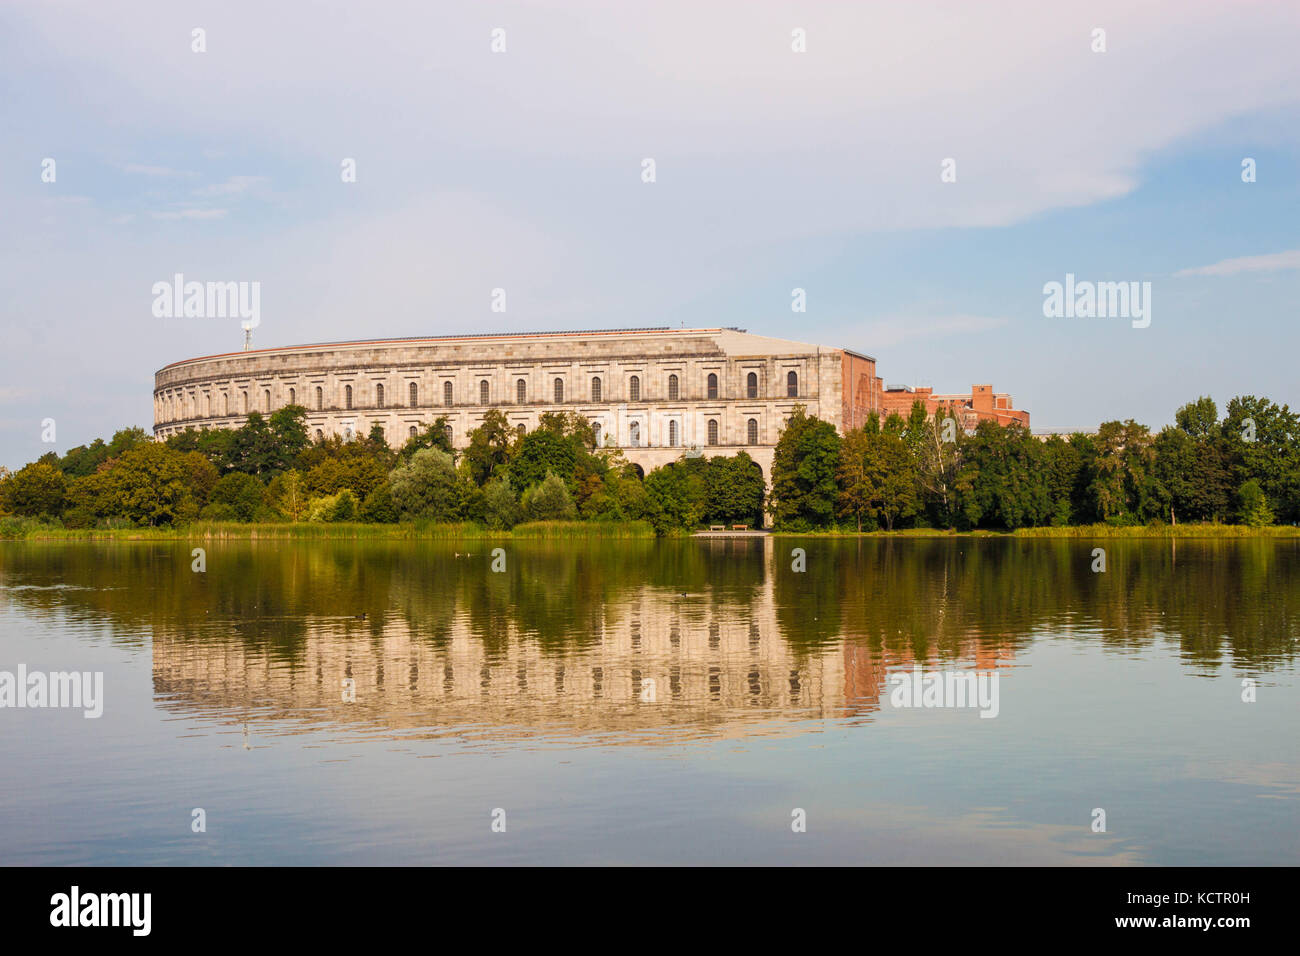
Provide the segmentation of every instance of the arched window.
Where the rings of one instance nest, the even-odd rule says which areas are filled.
[[[668,400],[675,401],[679,399],[679,380],[677,374],[670,374],[668,381]]]
[[[629,401],[636,402],[640,401],[640,380],[638,376],[632,375],[629,381]]]
[[[719,425],[717,419],[709,419],[707,426],[707,443],[710,445],[717,445],[719,437]]]
[[[323,432],[321,429],[317,429],[315,434],[317,443],[323,441]]]
[[[559,404],[564,402],[564,383],[562,378],[558,377],[554,379],[554,403]]]
[[[707,380],[707,397],[710,399],[718,399],[718,376],[714,373],[709,373]]]
[[[601,379],[598,377],[593,377],[591,381],[591,399],[593,402],[597,402],[601,401],[602,385]]]
[[[639,423],[634,421],[629,424],[629,445],[632,447],[640,447],[640,434]]]
[[[414,408],[418,406],[418,387],[416,382],[411,382],[408,387],[409,399],[408,398],[409,407]]]
[[[592,423],[594,438],[594,443],[597,448],[601,447],[602,443],[602,438],[601,423],[593,421]]]
[[[345,409],[351,410],[353,406],[353,394],[351,385],[345,385]]]
[[[248,412],[248,393],[245,391],[241,393],[241,413],[246,415]]]
[[[415,425],[411,425],[409,428],[408,434],[410,438],[415,438],[417,434],[417,428]]]
[[[758,378],[755,372],[750,372],[747,377],[747,397],[752,398],[758,397]]]
[[[296,404],[296,388],[289,388],[289,404],[292,405]]]
[[[453,386],[451,381],[445,381],[443,387],[444,405],[449,406],[453,405]]]
[[[668,445],[675,448],[678,444],[678,424],[675,420],[669,422],[668,436],[669,438]]]
[[[748,441],[749,445],[757,445],[759,436],[758,423],[756,419],[750,418],[747,423]]]
[[[516,384],[516,396],[517,404],[524,405],[527,400],[527,390],[526,381],[520,377]]]
[[[453,430],[451,424],[445,424],[443,430],[444,434],[449,444],[452,442],[453,436]]]
[[[382,441],[386,441],[386,437],[385,430],[382,425],[376,425],[375,428],[377,432],[378,438]]]
[[[787,380],[787,397],[798,397],[798,376],[796,371],[788,371]]]
[[[230,413],[229,393],[223,393],[222,397],[223,401],[223,415],[229,415]]]
[[[481,380],[479,384],[479,393],[480,405],[488,405],[490,398],[490,390],[488,380]]]
[[[315,391],[316,401],[316,410],[323,410],[323,389],[320,387],[316,387]]]
[[[264,389],[264,408],[268,413],[271,409],[271,393],[270,389]]]
[[[384,384],[378,383],[376,385],[376,407],[383,408],[385,404]]]
[[[521,438],[526,434],[526,428],[523,423],[519,423],[516,429],[518,437]]]

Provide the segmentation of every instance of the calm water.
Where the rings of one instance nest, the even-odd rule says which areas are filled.
[[[70,709],[0,709],[0,864],[713,863],[1300,864],[1300,693],[1297,689],[1300,542],[1107,542],[1108,571],[1092,573],[1091,541],[783,539],[506,545],[506,571],[493,574],[486,542],[209,543],[206,573],[191,572],[190,544],[0,544],[0,671],[103,671],[105,708],[97,721]],[[891,701],[890,674],[938,671],[997,676],[998,715],[988,720],[972,708],[903,708]],[[807,571],[791,571],[793,547],[807,549]],[[192,809],[206,811],[207,832],[191,832]],[[1106,810],[1106,833],[1092,832],[1093,808]],[[1256,702],[1242,702],[1243,678],[1256,680]],[[792,832],[793,809],[806,812],[806,832]],[[505,832],[492,832],[495,809],[504,810]]]

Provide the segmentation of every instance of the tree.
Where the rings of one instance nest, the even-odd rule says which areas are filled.
[[[484,518],[489,527],[499,530],[511,528],[522,519],[522,510],[507,475],[503,474],[490,480],[484,487]]]
[[[577,461],[577,448],[571,439],[555,430],[538,428],[519,439],[513,458],[509,464],[509,477],[513,486],[525,490],[543,481],[548,473],[564,476],[574,477]]]
[[[824,527],[833,521],[838,493],[836,474],[838,464],[840,438],[834,426],[807,414],[804,405],[796,405],[777,443],[772,470],[772,497],[771,508],[776,528]]]
[[[1262,527],[1273,523],[1274,515],[1272,510],[1258,480],[1252,478],[1242,484],[1237,492],[1238,514],[1241,523],[1253,527]]]
[[[398,519],[397,510],[392,501],[390,485],[385,481],[376,486],[365,499],[360,508],[359,515],[362,521],[373,523],[395,523]]]
[[[1204,396],[1179,408],[1175,415],[1176,427],[1197,442],[1219,435],[1217,406],[1211,397]]]
[[[391,474],[389,483],[392,502],[398,513],[404,519],[426,519],[442,522],[456,521],[460,516],[461,491],[452,456],[445,451],[430,448],[416,451],[408,461],[398,466]]]
[[[744,523],[761,527],[766,486],[760,466],[743,450],[734,456],[722,456],[693,460],[707,463],[704,472],[706,500],[704,521],[722,523]]]
[[[915,466],[918,489],[917,507],[926,512],[932,524],[937,527],[953,527],[955,519],[954,486],[961,464],[961,450],[964,433],[947,408],[938,408],[932,417],[928,415],[924,403],[918,400],[914,403],[903,434]]]
[[[1265,398],[1242,396],[1230,400],[1222,426],[1226,457],[1234,485],[1238,487],[1250,478],[1255,478],[1279,520],[1288,524],[1300,521],[1300,417],[1286,406],[1279,406]]]
[[[837,474],[839,489],[837,516],[854,520],[858,532],[863,531],[863,521],[873,523],[877,520],[876,501],[878,494],[869,438],[864,428],[852,429],[845,437],[841,445]]]
[[[523,510],[530,521],[557,520],[574,520],[577,514],[572,495],[564,481],[553,473],[548,473],[542,481],[526,490],[522,499]]]
[[[112,496],[111,513],[139,524],[151,525],[172,524],[193,519],[197,512],[197,505],[188,487],[189,469],[184,455],[162,444],[150,442],[127,449],[109,468],[109,492]]]
[[[60,461],[60,468],[68,478],[84,477],[95,472],[102,463],[108,459],[110,453],[109,446],[101,439],[97,438],[88,446],[78,446],[68,451]]]
[[[1153,471],[1155,454],[1149,429],[1130,419],[1122,423],[1117,421],[1101,423],[1096,438],[1097,456],[1093,466],[1092,492],[1101,518],[1108,521],[1133,522],[1158,516],[1160,512]]]
[[[408,439],[399,452],[399,456],[403,461],[408,460],[417,452],[423,449],[438,449],[449,454],[454,453],[448,433],[449,423],[446,416],[440,416],[431,424],[426,426]]]
[[[907,442],[900,436],[897,425],[888,426],[884,429],[862,428],[851,431],[842,444],[837,469],[840,488],[838,513],[843,517],[852,517],[861,532],[863,519],[873,521],[878,516],[884,519],[888,530],[893,530],[894,522],[915,512],[917,498],[916,466]]]
[[[291,469],[276,476],[268,485],[268,500],[280,515],[292,521],[300,521],[307,515],[307,494],[305,490],[302,473],[295,469]]]
[[[693,531],[701,524],[705,513],[707,491],[701,471],[682,462],[673,462],[653,470],[646,478],[644,483],[646,496],[645,515],[654,527],[657,534],[662,535]]]
[[[515,434],[504,414],[499,409],[490,409],[479,426],[470,432],[469,443],[462,456],[464,464],[469,468],[471,480],[477,485],[483,485],[508,463]]]
[[[209,504],[202,514],[206,517],[244,522],[251,522],[256,518],[266,502],[266,488],[258,478],[241,472],[233,472],[217,480],[209,498]]]
[[[50,464],[38,461],[24,466],[0,483],[0,511],[22,516],[38,517],[42,516],[57,517],[63,513],[67,502],[68,482],[62,471]]]

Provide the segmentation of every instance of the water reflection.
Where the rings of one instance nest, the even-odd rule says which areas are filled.
[[[207,573],[193,573],[188,545],[7,544],[0,548],[0,584],[6,599],[35,615],[70,614],[110,623],[113,641],[152,648],[155,703],[170,714],[215,718],[241,727],[247,749],[249,727],[272,720],[278,734],[335,728],[362,735],[507,739],[550,733],[581,743],[651,743],[752,733],[799,733],[825,718],[869,718],[880,708],[889,670],[917,662],[985,671],[1011,666],[1029,643],[1049,636],[1134,652],[1166,641],[1177,645],[1184,666],[1199,674],[1216,673],[1228,662],[1243,673],[1262,673],[1294,660],[1300,608],[1296,541],[1108,542],[1108,572],[1091,572],[1091,542],[976,539],[766,540],[508,543],[505,573],[490,572],[491,547],[481,542],[207,543]],[[807,550],[807,572],[791,571],[790,549]]]

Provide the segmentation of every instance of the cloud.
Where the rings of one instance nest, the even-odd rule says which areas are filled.
[[[883,317],[867,324],[862,329],[861,336],[864,341],[870,341],[873,348],[895,345],[909,340],[978,334],[1006,326],[1009,322],[1008,318],[963,314],[940,316],[894,315]]]
[[[121,166],[124,173],[166,178],[193,176],[192,172],[180,171],[163,166],[136,164],[132,163]]]
[[[239,195],[269,182],[268,178],[264,176],[249,175],[231,176],[224,182],[205,186],[195,190],[195,194],[203,196],[232,195]]]
[[[223,208],[208,209],[194,208],[187,208],[178,210],[154,211],[149,214],[152,218],[158,220],[209,220],[222,219],[227,216],[228,210]]]
[[[1184,269],[1174,273],[1175,277],[1198,276],[1225,276],[1243,273],[1279,271],[1284,270],[1300,269],[1300,249],[1276,253],[1227,259],[1205,266]]]

